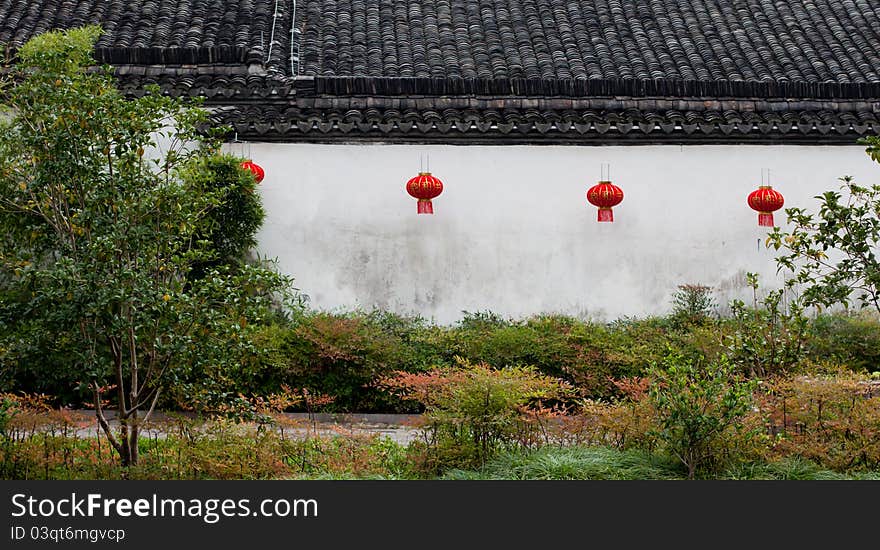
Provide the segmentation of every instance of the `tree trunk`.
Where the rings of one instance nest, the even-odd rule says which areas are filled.
[[[106,417],[101,404],[102,389],[93,382],[93,389],[96,417],[101,428],[107,437],[112,447],[119,455],[121,466],[126,467],[137,465],[139,457],[139,420],[137,409],[127,416],[125,413],[125,406],[124,399],[118,409],[117,419],[120,425],[118,434],[115,434]]]
[[[133,422],[131,426],[129,450],[130,450],[129,465],[134,466],[138,465],[139,453],[139,433],[138,412],[136,408],[132,414],[131,418]]]

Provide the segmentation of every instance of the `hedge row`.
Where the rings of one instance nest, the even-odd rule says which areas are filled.
[[[619,392],[613,381],[643,374],[672,350],[684,356],[713,358],[726,353],[743,372],[755,371],[754,361],[760,361],[762,373],[793,372],[809,367],[844,367],[857,372],[880,372],[880,320],[873,316],[835,314],[818,316],[796,325],[749,315],[726,319],[699,318],[683,321],[678,316],[618,320],[607,324],[557,315],[544,315],[521,319],[505,319],[489,312],[467,313],[453,326],[440,326],[418,317],[408,317],[380,311],[337,313],[310,311],[254,329],[254,353],[243,359],[235,372],[220,373],[230,396],[249,398],[305,389],[313,396],[323,395],[323,411],[416,412],[411,404],[405,403],[376,386],[375,382],[397,371],[414,373],[455,364],[457,358],[498,367],[531,365],[544,374],[567,380],[589,398],[613,398]],[[64,376],[64,369],[53,365],[64,358],[44,355],[38,363],[13,365],[6,386],[13,391],[40,392],[57,396],[63,404],[77,405],[88,398],[77,390],[77,380]],[[206,381],[181,370],[162,405],[167,408],[191,408],[199,402],[193,391]],[[293,408],[305,409],[305,401]]]

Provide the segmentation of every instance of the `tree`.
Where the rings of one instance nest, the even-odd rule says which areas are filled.
[[[206,170],[238,164],[236,159],[218,154],[218,141],[206,132],[206,111],[150,89],[142,98],[128,99],[117,89],[108,68],[95,67],[91,54],[101,29],[91,27],[39,35],[21,47],[12,70],[16,84],[6,93],[7,117],[0,127],[0,347],[0,360],[8,365],[31,353],[65,357],[67,368],[90,389],[98,422],[125,466],[137,464],[139,427],[149,418],[161,394],[179,373],[195,368],[216,378],[205,384],[220,389],[224,369],[243,354],[256,352],[249,340],[250,329],[270,312],[272,299],[287,288],[288,279],[262,266],[243,263],[232,267],[217,261],[226,251],[213,248],[217,213],[225,207],[229,192]],[[118,429],[111,428],[106,407],[117,408]],[[204,267],[195,278],[195,266]]]
[[[214,252],[213,258],[197,263],[193,266],[193,277],[200,278],[212,268],[228,265],[237,266],[246,259],[246,255],[257,243],[255,235],[265,219],[265,212],[256,190],[256,180],[250,171],[242,170],[240,164],[241,160],[230,156],[220,155],[213,155],[196,160],[195,170],[190,170],[190,178],[197,187],[205,192],[217,194],[219,203],[209,211],[196,238],[208,240],[210,249]]]
[[[777,228],[768,236],[768,245],[784,252],[776,259],[780,270],[786,268],[795,273],[788,285],[804,285],[802,298],[805,305],[829,307],[838,304],[849,305],[854,297],[860,307],[874,307],[880,314],[880,262],[877,257],[880,246],[880,185],[859,186],[848,176],[842,178],[841,192],[829,191],[815,197],[820,201],[819,212],[814,215],[801,208],[786,208],[787,220],[795,226],[789,233]],[[867,152],[873,160],[880,162],[880,138],[869,138],[861,142],[868,145]]]

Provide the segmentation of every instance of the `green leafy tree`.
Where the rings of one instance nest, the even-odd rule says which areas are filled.
[[[862,186],[855,183],[852,177],[842,177],[841,192],[828,191],[816,197],[820,202],[818,214],[813,214],[801,208],[786,208],[787,219],[794,227],[789,233],[777,228],[768,236],[768,245],[783,252],[776,260],[780,269],[787,268],[796,274],[789,283],[802,285],[804,304],[827,307],[837,304],[848,305],[855,300],[860,307],[873,307],[880,313],[880,261],[877,256],[880,246],[880,185]],[[880,138],[870,138],[861,142],[868,145],[867,152],[873,160],[880,162]]]
[[[258,352],[249,341],[250,330],[269,312],[273,296],[286,290],[289,280],[259,265],[228,266],[217,262],[226,251],[217,245],[214,214],[226,207],[228,189],[210,185],[212,164],[230,165],[230,159],[216,159],[218,141],[205,135],[206,111],[151,90],[142,98],[128,99],[121,94],[107,68],[96,68],[91,53],[101,29],[89,27],[39,35],[21,47],[13,72],[16,82],[4,99],[8,113],[0,128],[0,347],[0,360],[7,366],[33,353],[65,358],[66,368],[90,390],[98,422],[125,466],[138,463],[138,433],[168,385],[194,369],[219,400],[224,398],[224,372],[246,354]],[[118,429],[111,426],[107,407],[115,407]],[[205,267],[198,278],[193,276],[195,266]]]
[[[219,200],[218,204],[207,212],[197,238],[207,240],[214,254],[212,258],[195,264],[193,268],[193,277],[198,278],[214,268],[222,266],[236,266],[247,260],[247,254],[257,243],[255,235],[265,219],[265,212],[256,189],[257,184],[252,173],[240,167],[241,159],[228,155],[212,155],[198,158],[189,173],[189,179],[193,185],[204,193],[214,194]]]

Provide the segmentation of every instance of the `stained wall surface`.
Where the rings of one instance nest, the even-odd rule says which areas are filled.
[[[249,155],[267,171],[260,188],[268,216],[259,236],[261,256],[274,258],[316,308],[332,310],[385,308],[402,313],[416,313],[440,323],[453,323],[465,312],[489,310],[512,318],[541,313],[562,313],[598,320],[666,313],[671,307],[672,294],[681,283],[710,285],[721,308],[733,297],[751,297],[744,274],[756,271],[764,288],[781,287],[785,273],[777,274],[773,251],[762,245],[768,230],[757,227],[757,214],[746,206],[746,196],[761,183],[761,169],[771,169],[771,183],[786,197],[786,206],[817,207],[816,194],[840,187],[839,176],[852,175],[861,183],[876,183],[880,171],[859,146],[632,146],[628,147],[337,145],[249,143]],[[596,223],[596,209],[585,201],[585,191],[599,179],[601,163],[611,163],[611,180],[625,191],[624,202],[614,209],[615,223]],[[405,181],[419,172],[420,157],[430,157],[430,171],[444,182],[445,190],[434,202],[434,215],[417,215],[416,202],[404,192]],[[785,213],[776,213],[776,223],[785,226]]]

